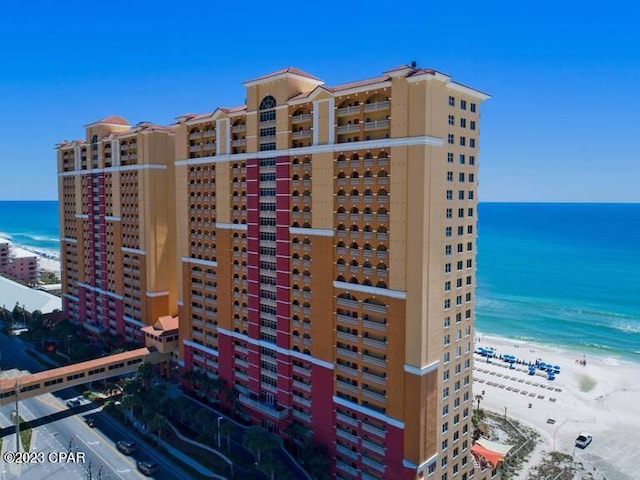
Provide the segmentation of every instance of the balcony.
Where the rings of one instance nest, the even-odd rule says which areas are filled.
[[[292,395],[293,401],[298,404],[304,406],[308,408],[311,408],[311,401],[297,395]]]
[[[351,417],[347,415],[340,413],[336,413],[336,419],[340,421],[356,427],[358,426],[358,420]]]
[[[349,316],[341,314],[337,314],[337,320],[340,322],[351,325],[358,326],[359,322],[358,318],[356,318]]]
[[[234,147],[241,147],[246,146],[246,139],[239,139],[235,140],[232,140],[231,142],[231,146]]]
[[[231,127],[231,133],[234,133],[245,132],[247,128],[246,125],[242,124],[244,125],[236,125]]]
[[[373,339],[369,338],[363,337],[363,345],[364,345],[380,349],[385,349],[388,347],[387,346],[386,342]]]
[[[356,386],[344,381],[338,380],[336,380],[336,388],[342,391],[349,392],[350,392],[357,395],[359,392],[359,388]]]
[[[346,124],[348,125],[344,125],[338,126],[337,130],[338,134],[344,134],[352,132],[359,132],[360,128],[360,124]]]
[[[311,385],[295,380],[293,380],[293,387],[309,392],[311,391]],[[294,398],[296,398],[295,395]]]
[[[351,106],[340,108],[337,111],[337,115],[338,117],[343,116],[356,114],[361,112],[361,108],[360,104],[356,106]]]
[[[372,103],[366,104],[365,103],[364,110],[366,112],[370,112],[389,109],[390,107],[390,101],[386,100],[388,101],[380,101]]]
[[[349,441],[356,444],[358,443],[358,438],[354,435],[351,434],[340,428],[337,428],[336,432],[337,436],[341,438]]]
[[[363,354],[362,357],[362,361],[370,364],[385,368],[387,367],[387,363],[385,359],[375,357],[367,354]]]
[[[189,139],[197,139],[202,138],[202,132],[197,132],[189,134]]]
[[[358,337],[359,336],[348,333],[339,331],[337,333],[337,338],[341,340],[357,343],[358,341]]]
[[[343,471],[354,476],[358,476],[358,470],[352,467],[340,460],[336,460],[336,465],[338,469]]]
[[[385,456],[386,451],[384,447],[379,446],[363,438],[362,441],[362,446],[370,450],[371,451],[383,456]]]
[[[297,410],[293,410],[293,416],[298,419],[301,420],[306,423],[310,423],[311,421],[311,415]]]
[[[364,129],[365,131],[369,131],[387,129],[389,126],[389,120],[375,120],[373,121],[369,121],[364,123]]]
[[[358,353],[351,350],[339,347],[337,347],[337,355],[357,359],[358,357]],[[386,362],[385,365],[383,366],[386,366]]]
[[[384,439],[386,434],[386,430],[375,426],[364,423],[362,423],[362,429],[379,437]]]
[[[363,372],[362,377],[363,381],[367,381],[371,382],[384,386],[386,385],[386,379],[383,377],[378,376],[370,373]]]
[[[305,129],[303,130],[297,131],[292,133],[292,138],[294,139],[309,138],[312,136],[312,130],[310,129]]]
[[[203,137],[205,138],[209,138],[217,136],[216,135],[216,131],[214,130],[205,130],[203,133]]]
[[[281,421],[289,415],[289,409],[270,404],[254,399],[247,395],[240,395],[239,399],[240,403],[248,407],[259,411],[264,414],[269,416],[277,421]]]
[[[381,463],[369,458],[364,455],[362,455],[362,463],[374,469],[384,473],[385,471],[385,464]]]
[[[294,123],[299,123],[311,121],[312,117],[312,116],[311,112],[307,114],[302,114],[296,115],[291,117],[291,122]]]

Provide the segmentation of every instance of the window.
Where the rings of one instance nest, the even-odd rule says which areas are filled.
[[[464,245],[462,243],[458,243],[460,244],[457,244],[457,252],[460,253],[458,254],[463,253],[464,249]]]
[[[459,190],[458,195],[458,199],[460,200],[464,200],[465,196],[465,194],[464,190]]]
[[[444,399],[448,398],[449,394],[449,387],[445,387],[443,390],[443,399]]]
[[[471,148],[475,148],[476,144],[475,146],[475,139],[473,138],[471,138],[469,142],[470,149]]]
[[[449,163],[453,163],[453,154],[452,152],[448,152],[447,155],[447,162]]]
[[[459,208],[458,211],[458,218],[464,218],[464,208]]]
[[[475,177],[474,173],[469,173],[468,181],[471,183],[473,183],[475,179]]]
[[[450,376],[448,368],[447,370],[443,371],[443,381],[447,381],[449,378]],[[446,409],[447,409],[445,414],[444,410],[444,406],[443,409],[443,415],[449,414],[448,413],[448,405],[445,405]]]
[[[469,200],[473,200],[474,198],[474,191],[470,190],[469,192],[468,190],[468,198]]]
[[[472,276],[467,276],[466,279],[466,285],[471,285],[472,283]]]
[[[462,118],[460,120],[460,127],[462,128],[466,128],[466,119]]]
[[[449,182],[453,181],[453,173],[452,171],[448,171],[447,174],[447,181],[449,181]]]
[[[476,122],[472,120],[470,122],[470,129],[475,131],[476,129]]]
[[[466,164],[465,163],[465,156],[464,154],[460,154],[459,157],[459,163],[462,165]]]
[[[445,273],[451,273],[451,263],[446,263],[445,266]]]
[[[470,154],[469,159],[469,165],[475,165],[475,156],[471,156]]]
[[[471,242],[467,242],[467,251],[473,251],[473,243]]]
[[[462,226],[458,226],[457,228],[457,232],[458,236],[462,236],[464,231],[464,227]]]
[[[449,363],[450,361],[450,352],[445,352],[443,358],[443,363]]]
[[[460,146],[465,146],[466,144],[466,137],[462,136],[461,136],[459,140]]]
[[[457,270],[459,271],[463,269],[463,263],[462,261],[458,261],[457,264]]]
[[[451,208],[447,208],[446,211],[446,217],[447,219],[451,219],[452,217],[452,210]]]
[[[454,135],[452,134],[448,134],[448,143],[450,144],[454,144]]]
[[[451,237],[452,235],[452,227],[448,226],[450,227],[446,227],[445,232],[445,236],[447,237]]]
[[[462,305],[462,297],[463,296],[459,295],[457,296],[456,297],[456,305],[458,306]]]
[[[446,310],[450,309],[451,302],[450,299],[446,299],[444,302],[444,309]],[[445,338],[445,345],[448,345],[449,339],[447,338]]]
[[[472,295],[470,292],[465,295],[465,302],[471,302]]]
[[[445,316],[444,319],[443,324],[445,328],[450,326],[450,318],[449,316]],[[448,358],[446,354],[445,353],[445,358]]]
[[[447,190],[446,193],[446,199],[448,200],[452,200],[453,194],[452,195],[452,190]]]
[[[458,278],[457,280],[456,278],[456,288],[461,288],[462,286],[462,282],[463,284],[462,278]]]
[[[445,346],[450,344],[450,335],[445,335],[443,339],[443,343]]]
[[[459,172],[459,180],[460,182],[464,182],[465,180],[465,176],[464,172]]]
[[[444,286],[445,292],[451,291],[451,283],[450,281],[446,281]]]
[[[470,103],[470,111],[475,113],[476,111],[476,104],[474,103]]]
[[[448,440],[446,439],[441,444],[442,446],[441,450],[446,450],[448,447]],[[444,411],[444,407],[443,406],[443,411]],[[448,414],[448,410],[447,408],[447,412]],[[443,417],[444,415],[444,413],[443,412]]]
[[[472,259],[468,259],[467,262],[467,268],[470,268],[468,269],[472,268]]]
[[[448,121],[449,125],[455,125],[455,119],[453,115],[449,115],[448,117]]]
[[[467,108],[467,104],[466,100],[461,100],[460,103],[460,107],[462,110],[466,110]]]
[[[448,430],[448,422],[444,422],[442,426],[442,433],[446,433]]]
[[[473,217],[474,211],[472,207],[469,207],[468,210],[468,217]]]
[[[445,255],[450,256],[452,251],[451,246],[452,245],[446,245],[445,248]]]
[[[451,96],[449,96],[448,102],[450,106],[455,106],[455,97]]]
[[[467,228],[467,234],[473,234],[473,225],[468,225]],[[470,192],[470,194],[472,193],[474,192]]]

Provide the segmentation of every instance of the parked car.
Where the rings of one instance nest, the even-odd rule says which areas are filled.
[[[137,467],[140,472],[147,476],[150,476],[155,474],[158,472],[159,468],[157,464],[153,462],[147,461],[138,461],[137,463]]]
[[[94,428],[96,425],[96,418],[91,416],[86,418],[86,422],[88,426]]]
[[[128,455],[136,451],[137,449],[137,445],[135,442],[131,441],[123,440],[121,440],[116,443],[117,449],[123,453]]]
[[[575,446],[583,449],[585,448],[592,442],[593,438],[591,434],[586,433],[582,433],[576,438],[575,445]]]
[[[70,399],[72,400],[67,401],[66,405],[70,408],[72,408],[77,407],[81,405],[81,402],[77,399]]]

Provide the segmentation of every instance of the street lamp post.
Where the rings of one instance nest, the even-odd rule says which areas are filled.
[[[220,415],[217,419],[217,433],[218,447],[220,450],[221,446],[221,431],[220,425],[221,427],[221,421],[225,418],[221,416]]]
[[[20,428],[19,405],[19,397],[18,399],[19,387],[18,381],[16,378],[15,387],[15,394],[16,398],[15,409],[16,433],[16,451],[20,453]]]

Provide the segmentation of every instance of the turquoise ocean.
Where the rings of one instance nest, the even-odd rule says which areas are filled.
[[[479,207],[477,314],[476,328],[483,333],[555,345],[584,353],[618,357],[640,362],[640,204],[583,204],[481,203]],[[32,249],[59,253],[58,202],[18,202],[0,201],[0,232],[11,237],[13,242]]]

